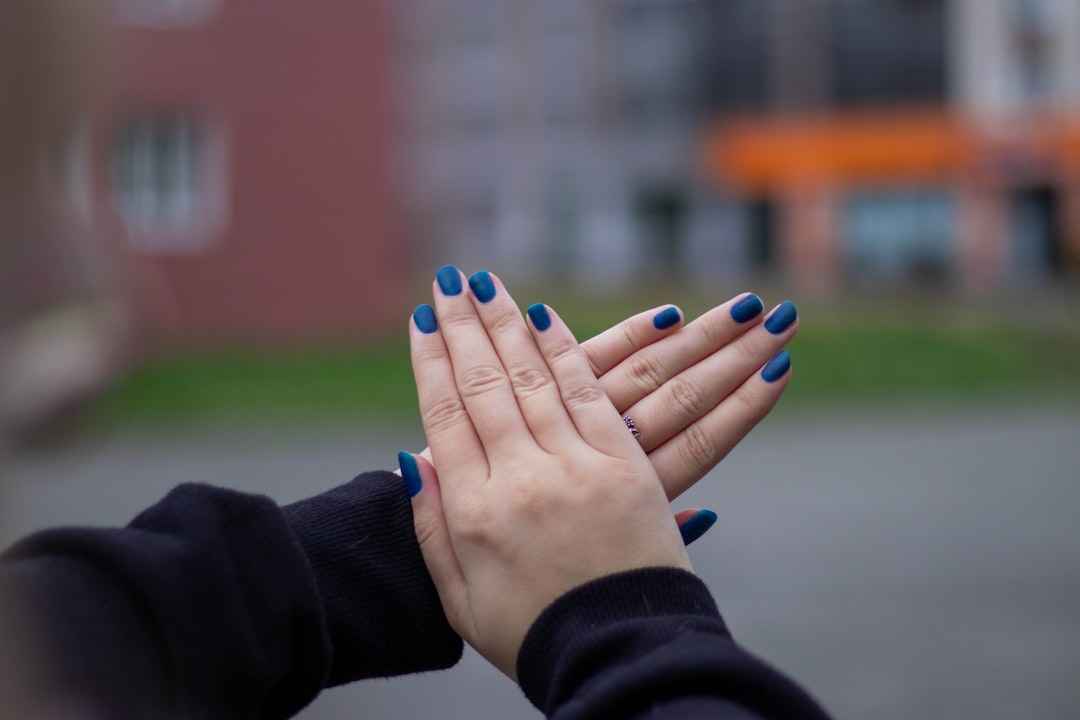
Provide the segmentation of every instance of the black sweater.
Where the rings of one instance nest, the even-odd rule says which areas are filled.
[[[445,619],[415,539],[410,503],[399,476],[375,471],[311,499],[281,507],[264,497],[199,485],[181,485],[123,529],[64,528],[37,533],[16,544],[1,556],[0,591],[22,607],[48,670],[26,693],[33,699],[81,708],[80,717],[238,719],[291,717],[323,689],[359,679],[446,668],[458,661],[463,645]],[[592,581],[560,598],[541,615],[526,637],[518,663],[519,679],[528,699],[551,717],[822,718],[824,714],[805,692],[734,644],[705,586],[689,572],[650,568]]]

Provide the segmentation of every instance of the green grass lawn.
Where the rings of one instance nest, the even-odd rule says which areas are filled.
[[[1048,401],[1080,399],[1080,326],[1068,320],[1034,325],[1003,313],[951,308],[946,313],[927,301],[897,305],[853,303],[843,307],[801,307],[802,330],[789,347],[793,357],[793,378],[783,407],[826,403],[945,402],[1030,398]],[[234,350],[177,355],[146,362],[117,383],[97,404],[92,414],[110,423],[141,424],[225,422],[278,422],[345,419],[408,420],[416,417],[416,401],[405,337],[368,342],[363,345],[270,352]],[[642,293],[631,306],[626,300],[599,301],[562,298],[556,305],[580,338],[588,337],[634,311],[653,304],[650,293]],[[679,303],[692,319],[710,304],[701,297],[685,297]]]

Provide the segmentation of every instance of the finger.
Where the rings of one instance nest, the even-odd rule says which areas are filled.
[[[717,516],[715,512],[705,509],[694,508],[677,512],[674,516],[685,546],[688,546],[707,532],[717,522]]]
[[[500,447],[519,447],[533,440],[519,408],[507,373],[471,300],[463,291],[464,275],[453,265],[439,269],[434,287],[435,303],[442,334],[449,354],[454,376],[454,384],[471,420],[476,433],[487,452],[498,451]]]
[[[442,336],[434,310],[430,305],[421,305],[416,308],[410,321],[410,351],[423,428],[434,458],[454,458],[455,468],[461,467],[465,477],[485,477],[488,469],[485,453],[458,391],[449,355]]]
[[[683,318],[681,311],[673,305],[667,305],[645,311],[631,317],[608,329],[581,344],[596,377],[600,377],[637,351],[670,334],[681,327]]]
[[[776,308],[765,323],[760,323],[704,359],[673,377],[655,391],[624,411],[633,419],[643,447],[648,452],[661,445],[691,424],[702,418],[786,345],[798,331],[799,325],[794,305],[787,301]],[[777,332],[770,332],[766,326],[779,313],[783,313],[784,325],[776,324]]]
[[[702,477],[728,454],[756,424],[770,412],[789,383],[791,360],[787,351],[781,351],[758,372],[748,379],[709,413],[649,454],[649,458],[661,480],[669,499],[674,499]]]
[[[632,406],[655,391],[671,378],[716,352],[744,333],[760,324],[763,307],[759,298],[752,293],[744,293],[709,311],[680,330],[639,349],[631,354],[601,376],[601,386],[621,414]]]
[[[455,630],[461,633],[460,625],[469,618],[467,588],[465,578],[455,555],[442,504],[441,489],[435,469],[425,458],[402,451],[398,456],[401,477],[411,498],[415,532],[425,564],[439,595],[443,609]]]
[[[581,438],[592,447],[610,455],[624,455],[628,452],[639,451],[634,440],[595,377],[584,353],[567,327],[553,310],[540,302],[528,308],[527,314],[532,324],[538,347],[555,379],[562,402]]]
[[[699,508],[690,508],[681,510],[674,513],[674,518],[677,524],[680,528],[684,525],[696,514],[702,509]]]
[[[479,271],[470,277],[469,283],[479,316],[506,371],[519,407],[527,425],[541,447],[552,449],[575,431],[561,400],[554,378],[531,335],[519,309],[505,287],[497,277],[485,271]]]

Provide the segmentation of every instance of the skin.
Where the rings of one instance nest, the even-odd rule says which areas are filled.
[[[434,288],[439,330],[426,335],[410,322],[412,357],[422,417],[433,463],[417,458],[424,489],[414,498],[414,517],[421,548],[450,623],[461,636],[512,679],[518,651],[529,627],[548,604],[574,587],[609,573],[643,567],[664,566],[692,569],[667,502],[699,477],[704,462],[726,453],[775,403],[788,377],[767,384],[756,371],[795,330],[762,339],[758,320],[741,327],[731,321],[727,303],[706,315],[702,327],[666,334],[668,349],[657,349],[659,338],[644,325],[656,313],[644,313],[599,336],[589,354],[550,308],[551,327],[531,334],[505,287],[496,281],[496,298],[482,304],[468,290],[450,298]],[[653,407],[660,415],[648,416],[656,437],[634,440],[620,416]],[[712,378],[698,401],[669,408],[681,385],[703,381]],[[716,429],[720,432],[707,446],[700,446],[694,435]],[[659,374],[644,372],[649,362],[663,363]],[[713,358],[725,350],[726,373]],[[765,358],[744,373],[759,352]]]
[[[681,310],[679,322],[665,329],[656,329],[652,319],[669,305],[652,308],[631,317],[581,344],[590,368],[619,414],[632,417],[642,434],[640,441],[672,501],[716,466],[773,408],[790,381],[791,372],[768,384],[757,372],[793,338],[800,328],[798,319],[781,333],[773,335],[762,327],[768,312],[740,324],[731,318],[731,307],[750,293],[741,293],[684,326]],[[490,310],[496,323],[509,323],[522,315],[499,279],[491,275],[497,291]],[[680,524],[694,514],[696,508],[678,513]],[[420,454],[431,461],[429,448]]]

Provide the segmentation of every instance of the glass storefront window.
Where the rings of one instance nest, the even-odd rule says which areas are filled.
[[[955,240],[955,210],[953,198],[944,190],[935,188],[864,190],[848,195],[842,202],[841,213],[842,250],[849,277],[855,281],[890,281],[932,283],[943,280],[951,273],[954,264],[953,247]]]

